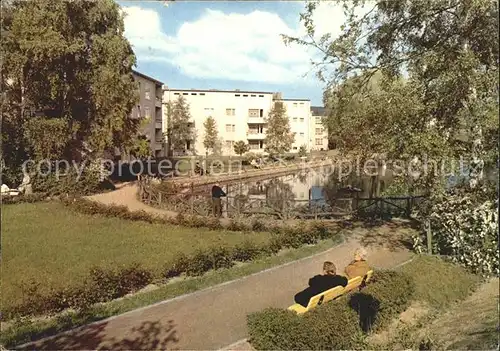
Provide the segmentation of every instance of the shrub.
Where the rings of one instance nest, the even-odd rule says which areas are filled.
[[[251,228],[252,226],[252,231],[257,231],[255,232],[264,231],[266,230],[266,224],[261,220],[257,218],[253,218],[255,219],[252,219]]]
[[[457,191],[457,193],[451,193],[441,197],[439,195],[430,199],[428,208],[422,209],[421,218],[430,221],[432,233],[433,249],[443,255],[448,255],[455,262],[469,269],[473,272],[486,276],[500,274],[500,254],[498,248],[498,209],[498,199],[488,200],[486,194],[464,193]],[[426,236],[424,231],[423,235],[414,238],[414,246],[417,252],[425,251]]]
[[[315,232],[317,236],[320,240],[324,240],[332,237],[332,234],[329,229],[327,225],[323,222],[319,221],[313,221],[311,224],[311,230]]]
[[[201,228],[206,226],[206,218],[201,216],[193,215],[187,215],[185,216],[184,217],[184,221],[182,224],[189,227],[197,228]]]
[[[250,261],[260,256],[263,252],[262,247],[260,247],[254,242],[249,240],[245,240],[242,244],[235,246],[232,252],[232,258],[234,261],[245,262]]]
[[[212,269],[213,267],[212,261],[209,253],[201,250],[197,250],[195,254],[187,260],[186,274],[189,276],[201,276],[206,272]]]
[[[223,228],[221,223],[219,219],[214,217],[208,217],[205,222],[205,226],[210,229],[215,230],[221,229]]]
[[[392,320],[397,315],[404,311],[409,305],[415,293],[415,284],[412,278],[408,275],[403,273],[392,271],[376,271],[371,281],[361,292],[353,293],[348,304],[359,314],[361,327],[365,331],[377,331],[387,326]]]
[[[183,253],[177,253],[171,263],[166,266],[164,273],[164,277],[167,279],[175,277],[181,275],[181,274],[186,272],[189,264],[189,258]]]
[[[2,196],[2,204],[6,205],[10,204],[27,203],[33,203],[43,201],[49,196],[45,193],[34,193],[32,194],[21,194],[17,196]]]
[[[363,329],[367,324],[374,329],[380,329],[407,307],[411,299],[414,288],[413,282],[407,275],[395,272],[376,272],[371,283],[360,292],[343,296],[336,300],[325,304],[301,316],[289,311],[273,308],[249,315],[247,319],[251,344],[254,348],[262,350],[289,350],[312,349],[316,350],[329,349],[354,349],[358,347]]]
[[[250,231],[252,228],[252,226],[240,219],[236,219],[232,218],[230,221],[229,225],[227,227],[228,230],[235,231]]]
[[[211,249],[210,247],[208,254],[211,259],[212,263],[212,268],[215,269],[225,268],[229,268],[233,266],[233,263],[232,254],[228,248],[224,247],[212,247]]]
[[[277,235],[273,235],[270,239],[268,246],[271,253],[272,252],[274,254],[278,253],[283,247],[284,246],[283,243],[281,236]]]

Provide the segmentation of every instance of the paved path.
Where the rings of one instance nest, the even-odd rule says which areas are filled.
[[[267,307],[278,307],[285,308],[293,303],[293,295],[304,288],[307,281],[312,275],[319,273],[325,260],[332,260],[341,270],[352,258],[352,253],[358,245],[358,240],[352,239],[347,242],[320,254],[261,272],[227,283],[130,312],[34,343],[30,345],[25,345],[21,349],[53,350],[66,349],[78,350],[89,349],[122,349],[139,350],[162,349],[218,349],[236,342],[247,337],[246,318],[248,313],[259,311]],[[412,255],[406,250],[392,250],[379,246],[371,246],[367,248],[369,253],[369,263],[376,268],[390,268],[409,259]]]

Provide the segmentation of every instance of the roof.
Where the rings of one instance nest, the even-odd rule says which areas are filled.
[[[230,93],[251,94],[274,94],[274,92],[251,91],[241,90],[229,90],[209,89],[183,89],[169,88],[165,88],[164,91],[169,91],[190,92],[215,92]]]
[[[287,98],[283,98],[279,100],[284,101],[310,101],[310,99],[293,99]]]
[[[311,111],[313,115],[320,116],[325,116],[327,115],[327,111],[325,107],[317,106],[311,106]]]
[[[147,75],[142,73],[135,70],[132,70],[133,74],[139,76],[143,78],[154,82],[159,85],[163,85],[164,83]]]

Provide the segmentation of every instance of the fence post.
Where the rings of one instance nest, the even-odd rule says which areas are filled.
[[[190,205],[190,214],[193,215],[194,213],[194,190],[193,181],[191,184],[191,188]]]
[[[427,243],[427,250],[429,255],[432,255],[432,237],[431,224],[429,219],[427,219],[426,221],[426,225]]]

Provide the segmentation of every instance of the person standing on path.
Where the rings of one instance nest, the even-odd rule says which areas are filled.
[[[222,215],[222,206],[221,197],[226,197],[226,194],[219,185],[218,183],[215,183],[212,188],[212,197],[213,211],[213,215],[216,217],[221,217]]]

